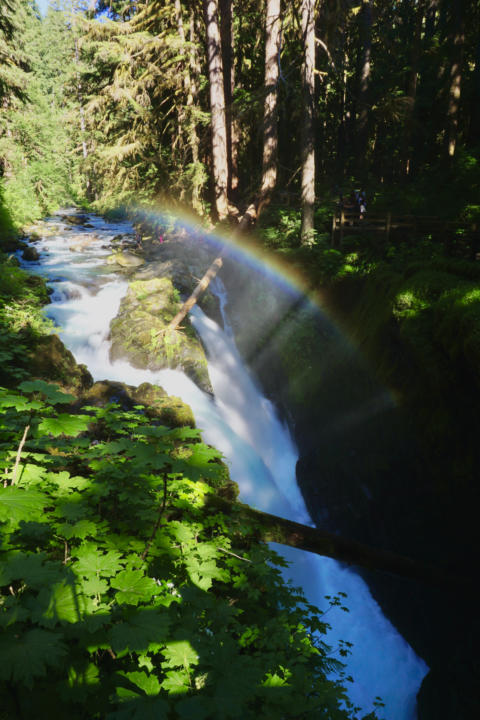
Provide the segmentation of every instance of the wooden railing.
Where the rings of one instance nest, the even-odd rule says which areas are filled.
[[[389,212],[384,214],[368,213],[363,217],[360,216],[358,211],[346,210],[341,209],[336,211],[333,216],[332,227],[332,244],[335,244],[336,234],[338,231],[340,243],[343,241],[344,234],[359,232],[363,233],[376,232],[384,233],[387,240],[389,239],[390,233],[394,230],[400,229],[415,230],[419,219],[412,216],[394,216]]]
[[[357,233],[365,234],[372,233],[382,233],[388,241],[392,232],[402,230],[409,236],[423,236],[430,235],[436,239],[444,241],[448,251],[456,242],[466,241],[473,251],[469,254],[478,252],[480,241],[480,230],[476,223],[462,223],[444,220],[434,216],[394,215],[390,212],[382,213],[367,213],[361,218],[358,211],[337,208],[333,213],[331,237],[332,245],[341,244],[345,235]]]

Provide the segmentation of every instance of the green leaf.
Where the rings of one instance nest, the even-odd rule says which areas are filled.
[[[40,435],[52,435],[55,437],[62,435],[74,437],[87,430],[89,425],[92,421],[91,416],[83,415],[59,414],[57,417],[45,418],[39,423],[38,431]]]
[[[192,697],[182,699],[175,704],[175,709],[182,720],[205,720],[206,718],[213,717],[211,713],[213,708],[211,702],[206,698],[197,695]]]
[[[3,632],[0,636],[0,655],[2,659],[0,666],[0,679],[25,685],[31,689],[35,677],[44,676],[48,667],[59,666],[63,657],[67,656],[67,649],[63,642],[62,636],[44,629],[33,629],[21,634],[17,628]]]
[[[196,665],[199,661],[198,654],[191,645],[189,641],[175,641],[167,644],[165,648],[162,651],[166,661],[162,663],[162,667],[169,667],[173,668],[182,667],[187,668],[191,665]]]
[[[169,704],[164,700],[157,697],[144,697],[136,695],[118,687],[117,694],[121,697],[136,697],[130,702],[124,701],[117,710],[107,714],[106,720],[168,720],[169,716]]]
[[[125,616],[125,620],[114,625],[110,633],[111,645],[117,655],[133,652],[141,653],[148,651],[155,651],[164,645],[170,625],[170,619],[166,612],[159,612],[150,609],[136,611]]]
[[[49,499],[42,493],[35,490],[12,487],[0,488],[0,520],[4,520],[11,519],[15,521],[39,519],[42,515],[44,506],[48,503]]]
[[[131,682],[143,691],[146,695],[153,696],[157,695],[160,691],[160,683],[158,679],[155,675],[148,675],[144,671],[126,672],[121,671],[119,674],[127,678]]]
[[[57,385],[51,384],[41,380],[36,380],[32,381],[24,381],[17,387],[25,393],[33,393],[38,392],[44,395],[48,402],[53,405],[58,404],[70,404],[76,401],[76,398],[72,395],[67,394],[61,391]]]
[[[109,587],[108,582],[102,578],[96,577],[91,577],[83,581],[81,585],[83,593],[88,596],[97,596],[101,595],[107,591]]]
[[[166,678],[162,683],[162,688],[170,694],[174,694],[176,695],[185,693],[190,690],[190,674],[185,670],[174,670],[166,673]]]
[[[50,562],[45,563],[46,555],[43,553],[33,554],[29,554],[22,552],[17,552],[14,556],[9,558],[7,562],[0,569],[0,586],[8,585],[17,580],[21,580],[29,586],[37,589],[43,585],[50,585],[54,580],[58,579],[62,570],[61,566]]]
[[[82,594],[75,584],[65,581],[56,584],[51,587],[46,587],[41,590],[36,601],[36,611],[34,614],[35,619],[42,625],[51,626],[58,622],[76,623],[82,621],[88,608],[87,600]]]
[[[159,587],[153,579],[144,575],[144,572],[140,570],[124,570],[114,577],[111,581],[111,585],[118,590],[115,596],[117,602],[121,604],[124,603],[135,605],[142,601],[147,603],[155,593],[160,593]]]
[[[76,538],[83,539],[88,535],[95,536],[97,531],[97,526],[95,523],[85,519],[81,519],[73,525],[68,523],[64,523],[58,526],[58,534],[67,539]]]
[[[111,549],[103,555],[101,547],[94,543],[84,543],[80,549],[76,551],[74,556],[78,559],[73,566],[75,572],[88,578],[93,575],[98,575],[106,577],[110,577],[116,574],[119,570],[123,569],[121,562],[121,554]]]
[[[33,401],[26,398],[19,394],[15,394],[2,388],[0,390],[0,408],[7,408],[11,407],[16,409],[17,412],[23,412],[29,410],[38,410],[45,407],[44,403],[40,401]]]

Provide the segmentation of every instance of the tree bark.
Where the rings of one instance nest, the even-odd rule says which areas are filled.
[[[302,214],[301,235],[301,244],[309,244],[313,241],[314,223],[315,188],[315,158],[314,135],[315,66],[315,29],[314,10],[315,4],[314,0],[302,0],[301,13],[301,18],[304,54],[302,74],[303,98],[304,104],[302,138],[302,170],[301,193]]]
[[[448,158],[453,158],[455,154],[458,134],[459,113],[462,79],[462,71],[465,37],[464,0],[457,0],[452,5],[454,32],[452,44],[452,62],[450,68],[449,98],[448,103],[446,137]]]
[[[207,271],[195,288],[193,292],[184,303],[179,311],[169,324],[166,331],[167,333],[174,331],[187,314],[196,303],[201,294],[205,291],[220,269],[223,265],[223,261],[221,257],[217,257],[211,264]]]
[[[414,30],[411,48],[410,63],[407,80],[407,88],[406,95],[408,103],[404,125],[402,156],[402,173],[406,178],[409,174],[411,169],[411,144],[417,92],[419,63],[421,46],[421,33],[425,10],[423,1],[421,0],[416,7],[412,5],[412,13],[414,13]]]
[[[370,570],[385,572],[429,583],[444,585],[458,584],[466,585],[471,582],[469,578],[455,576],[447,571],[415,561],[407,557],[372,547],[356,541],[347,539],[326,531],[311,527],[254,509],[247,505],[237,502],[232,502],[216,495],[209,495],[206,506],[229,514],[237,513],[241,522],[252,522],[260,540],[267,542],[274,542],[335,559],[335,560]]]
[[[226,112],[227,142],[228,172],[228,192],[230,197],[238,187],[238,130],[233,111],[233,100],[235,85],[234,44],[234,37],[232,27],[232,0],[220,0],[221,35],[223,70],[225,104]]]
[[[278,111],[277,107],[279,70],[279,57],[281,49],[281,0],[267,0],[266,11],[265,69],[265,91],[264,114],[263,143],[262,180],[260,194],[262,198],[269,199],[276,185],[277,177],[278,131]]]
[[[362,175],[364,168],[364,160],[366,153],[368,142],[369,93],[371,73],[371,47],[372,25],[372,10],[370,0],[363,0],[360,15],[360,30],[361,48],[359,74],[358,101],[358,112],[356,132],[357,138],[356,149],[358,174]]]
[[[196,65],[194,42],[195,39],[193,11],[190,20],[190,39],[191,47],[189,51],[188,60],[184,49],[181,54],[185,56],[183,72],[184,74],[183,81],[186,99],[186,106],[187,110],[185,114],[186,118],[187,133],[193,166],[198,166],[199,160],[199,140],[193,111],[197,94],[195,80],[195,76],[198,72]],[[186,37],[183,19],[183,13],[181,0],[175,0],[175,12],[179,36],[183,46],[186,46]],[[192,180],[192,206],[197,212],[201,212],[202,208],[200,200],[200,186],[195,180],[195,171]]]
[[[225,219],[228,215],[228,164],[224,85],[220,35],[218,17],[218,0],[203,0],[206,26],[208,66],[209,76],[212,134],[212,156],[214,181],[215,203],[217,214],[220,221]]]

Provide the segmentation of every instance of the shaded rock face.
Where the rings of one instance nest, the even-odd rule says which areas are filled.
[[[186,318],[184,322],[184,331],[165,332],[168,325],[181,306],[178,292],[168,277],[159,278],[155,277],[148,280],[135,280],[130,284],[127,294],[121,303],[118,315],[112,322],[110,327],[111,343],[110,355],[112,360],[126,359],[135,367],[149,369],[154,371],[166,368],[180,369],[202,389],[211,394],[212,390],[208,374],[206,358],[201,344]]]
[[[297,479],[310,513],[318,527],[430,564],[469,579],[476,565],[478,546],[478,485],[464,468],[467,452],[479,454],[478,423],[467,412],[469,394],[478,419],[478,390],[472,377],[452,366],[452,395],[463,399],[448,409],[448,433],[435,449],[435,457],[426,448],[424,435],[433,428],[422,428],[414,402],[422,408],[422,397],[412,398],[410,406],[399,407],[397,398],[380,383],[375,367],[368,365],[328,318],[294,303],[274,289],[265,301],[262,278],[225,263],[224,276],[229,293],[229,314],[238,345],[267,392],[291,423],[299,451]],[[480,715],[480,673],[477,649],[480,630],[476,597],[471,588],[441,588],[378,573],[362,573],[386,615],[430,668],[418,697],[418,720],[467,720]],[[402,340],[386,325],[384,343],[407,367],[409,359]],[[443,418],[447,405],[446,395],[438,397],[438,414]],[[361,289],[355,288],[351,305],[358,304]],[[455,475],[450,457],[455,451],[458,457]],[[461,426],[461,433],[454,433],[453,423]]]
[[[75,394],[86,389],[92,385],[93,379],[85,365],[78,365],[72,354],[63,344],[57,335],[40,336],[28,352],[27,363],[28,369],[32,376],[58,383],[67,391]]]
[[[191,408],[178,398],[174,396],[170,396],[160,387],[145,383],[137,387],[127,385],[123,383],[110,381],[100,381],[92,385],[81,397],[81,404],[87,403],[97,406],[103,406],[112,402],[117,402],[129,409],[135,406],[143,405],[147,416],[170,428],[187,426],[195,428],[195,421]]]

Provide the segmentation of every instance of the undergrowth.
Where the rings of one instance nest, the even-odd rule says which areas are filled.
[[[85,406],[72,412],[73,397],[42,381],[26,381],[16,390],[0,389],[0,530],[1,534],[0,611],[0,700],[5,718],[89,718],[129,719],[286,718],[348,718],[354,713],[340,682],[346,679],[337,655],[324,642],[328,626],[317,609],[306,602],[299,590],[284,585],[278,568],[285,562],[265,545],[252,540],[257,530],[236,516],[209,511],[209,496],[221,490],[223,471],[218,452],[200,442],[199,430],[152,425],[139,407],[127,412],[114,403],[102,408]]]

